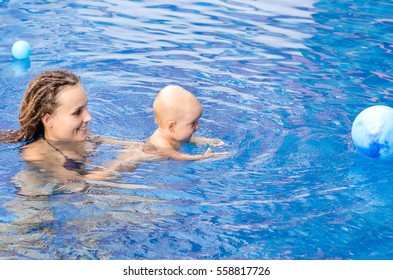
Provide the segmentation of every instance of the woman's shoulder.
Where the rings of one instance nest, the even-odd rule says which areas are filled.
[[[45,147],[42,139],[39,139],[35,141],[30,143],[29,143],[21,148],[22,150],[22,158],[28,161],[37,161],[42,160],[45,154],[46,147],[45,149]]]

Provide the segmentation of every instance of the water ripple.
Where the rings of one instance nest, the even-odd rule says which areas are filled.
[[[214,147],[214,151],[229,151],[232,155],[225,159],[181,163],[173,161],[143,163],[133,172],[123,174],[119,182],[104,183],[76,192],[60,188],[54,183],[36,184],[31,175],[29,186],[38,196],[24,196],[14,174],[24,175],[28,167],[19,157],[19,148],[12,145],[2,145],[0,211],[2,219],[0,234],[2,258],[19,259],[245,259],[363,259],[392,257],[385,244],[391,244],[393,233],[387,225],[392,218],[390,203],[392,196],[391,163],[360,157],[351,144],[350,128],[354,118],[365,107],[380,103],[392,105],[393,79],[390,8],[389,0],[372,4],[359,1],[332,3],[328,1],[243,1],[229,0],[197,1],[177,0],[170,3],[160,1],[90,0],[82,1],[3,1],[0,5],[0,68],[1,126],[5,129],[17,127],[18,105],[29,80],[44,69],[69,68],[80,75],[89,97],[89,107],[94,120],[89,127],[94,133],[142,141],[156,128],[152,111],[153,100],[160,89],[167,84],[180,84],[194,93],[204,106],[198,135],[222,138],[226,144],[222,147]],[[9,49],[14,40],[27,39],[33,46],[30,66],[17,74]],[[119,150],[112,147],[100,147],[95,158],[98,165],[113,158]],[[206,147],[184,146],[189,153],[205,152]]]

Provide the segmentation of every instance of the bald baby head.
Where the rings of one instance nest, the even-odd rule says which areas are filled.
[[[202,113],[202,107],[200,103],[194,95],[190,92],[179,86],[175,85],[168,85],[161,90],[157,96],[153,104],[153,109],[155,116],[156,122],[160,125],[164,122],[175,121],[180,119],[188,114],[197,112]]]

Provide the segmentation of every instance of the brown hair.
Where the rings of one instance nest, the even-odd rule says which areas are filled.
[[[32,81],[29,84],[24,96],[19,113],[19,117],[20,129],[17,131],[0,131],[0,142],[10,142],[33,141],[42,136],[44,131],[44,128],[41,119],[45,114],[53,114],[56,109],[59,105],[57,95],[65,86],[73,86],[80,83],[79,77],[69,71],[63,70],[50,70],[42,73]]]

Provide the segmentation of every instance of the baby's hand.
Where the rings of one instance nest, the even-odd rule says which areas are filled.
[[[225,157],[230,155],[230,153],[228,152],[215,152],[213,153],[209,147],[203,155],[202,155],[204,159],[209,158],[215,157],[213,158],[221,157]]]
[[[220,146],[223,146],[225,143],[221,139],[215,138],[197,137],[194,137],[194,135],[190,140],[189,142],[193,144],[200,145]]]
[[[213,139],[208,139],[208,145],[213,146],[223,146],[225,144],[224,141],[220,140],[222,139],[215,138],[211,138]]]

